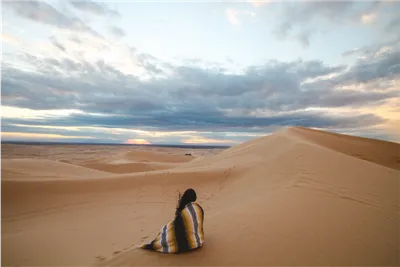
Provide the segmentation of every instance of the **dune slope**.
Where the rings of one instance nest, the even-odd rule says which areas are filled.
[[[80,166],[92,169],[113,173],[130,173],[143,172],[161,170],[173,168],[179,166],[175,163],[170,163],[150,162],[133,162],[129,163],[112,164],[108,163],[96,163],[84,164]]]
[[[264,265],[285,266],[290,265],[399,266],[399,171],[390,167],[383,160],[386,149],[376,148],[380,142],[363,140],[375,152],[368,155],[368,161],[352,155],[360,146],[349,146],[350,152],[346,150],[341,138],[331,137],[330,133],[318,132],[318,139],[313,130],[301,128],[289,128],[268,136],[250,141],[212,156],[183,163],[175,168],[144,173],[103,175],[96,178],[43,181],[35,180],[22,181],[2,180],[2,265],[98,265],[105,266],[210,265]],[[198,202],[205,209],[205,246],[200,250],[183,255],[165,255],[136,249],[134,246],[153,238],[161,225],[172,219],[178,189],[182,191],[188,187],[193,187],[198,193]],[[391,144],[390,151],[399,145]],[[333,149],[341,146],[341,152]]]
[[[295,134],[300,136],[306,140],[345,154],[388,167],[396,170],[400,170],[400,144],[386,141],[372,139],[339,134],[315,130],[300,127],[289,129]]]
[[[193,159],[193,156],[178,155],[162,153],[157,152],[141,151],[136,151],[132,152],[129,152],[123,155],[123,158],[127,160],[139,162],[155,162],[172,163],[176,163],[187,162]]]
[[[42,181],[46,179],[67,179],[72,177],[75,178],[84,178],[104,176],[108,174],[107,173],[78,166],[71,164],[49,160],[37,159],[31,159],[2,159],[1,166],[2,181],[5,180],[37,180]]]

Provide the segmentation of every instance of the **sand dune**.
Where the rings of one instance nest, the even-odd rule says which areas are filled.
[[[143,151],[135,151],[133,152],[129,152],[125,154],[122,156],[124,160],[126,160],[138,162],[154,162],[173,163],[178,163],[187,162],[193,159],[193,156],[190,156],[171,154],[155,152]]]
[[[166,153],[145,151],[116,153],[112,163],[101,160],[104,167],[135,169],[134,165],[144,161],[174,164],[174,168],[162,170],[117,174],[80,167],[59,163],[41,168],[20,166],[26,175],[25,179],[2,178],[2,265],[101,265],[105,266],[210,265],[284,265],[399,266],[399,188],[400,184],[399,161],[399,144],[339,135],[302,128],[288,128],[268,136],[250,141],[223,151],[216,155],[192,160],[182,155],[178,158]],[[198,192],[198,201],[205,209],[205,247],[195,252],[183,255],[164,255],[136,249],[134,246],[153,238],[162,224],[172,219],[178,189],[182,191],[191,186]],[[39,180],[40,172],[61,171],[66,166],[75,168],[68,179]],[[7,164],[1,169],[16,171],[19,166]],[[96,179],[88,172],[96,172]]]
[[[399,154],[400,152],[400,145],[395,143],[385,141],[339,134],[320,131],[299,127],[297,127],[290,130],[294,133],[309,141],[339,152],[365,160],[391,168],[399,170],[400,164]]]
[[[143,172],[161,170],[173,168],[178,166],[177,164],[173,163],[148,162],[134,162],[130,163],[114,164],[100,163],[96,163],[81,165],[84,167],[98,170],[113,173],[130,173]]]
[[[128,153],[121,153],[109,158],[98,160],[94,159],[85,161],[79,164],[80,166],[107,172],[120,174],[125,173],[147,172],[152,171],[169,169],[177,167],[181,163],[190,161],[194,159],[193,155],[176,154],[169,152],[150,151],[138,150],[127,152]]]
[[[42,181],[48,179],[57,179],[62,178],[67,179],[82,178],[80,177],[89,178],[103,176],[107,175],[107,173],[78,166],[66,163],[48,160],[36,159],[3,159],[1,163],[1,168],[2,180],[31,180],[33,179]]]

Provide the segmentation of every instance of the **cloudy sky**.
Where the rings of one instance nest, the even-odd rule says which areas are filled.
[[[2,1],[2,37],[1,94],[2,140],[84,142],[232,145],[273,132],[283,126],[296,125],[400,142],[400,2],[278,2],[142,1],[101,2],[95,1],[22,1]]]

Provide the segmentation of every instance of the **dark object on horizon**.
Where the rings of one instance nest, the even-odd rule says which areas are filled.
[[[191,156],[193,154],[189,153],[186,153],[185,156]]]

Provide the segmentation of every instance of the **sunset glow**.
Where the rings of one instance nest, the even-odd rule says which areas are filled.
[[[124,143],[129,144],[146,144],[146,145],[150,144],[150,142],[144,139],[130,139],[128,140]]]

